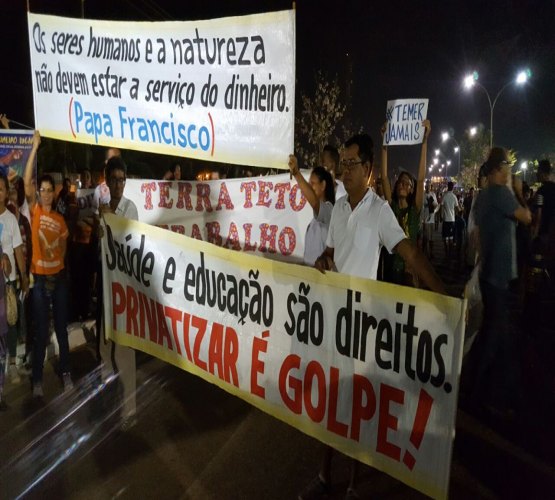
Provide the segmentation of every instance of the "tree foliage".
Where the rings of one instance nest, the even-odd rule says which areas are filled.
[[[472,187],[477,187],[477,180],[480,167],[487,159],[489,152],[489,131],[482,127],[480,127],[475,135],[471,137],[464,137],[461,143],[461,157],[462,165],[458,183],[462,185],[466,191]]]
[[[305,166],[311,167],[318,164],[319,154],[327,143],[340,143],[337,133],[343,135],[348,132],[344,130],[339,130],[341,121],[348,106],[343,102],[341,88],[337,76],[329,80],[322,71],[318,71],[315,75],[313,92],[309,94],[303,92],[300,97],[300,108],[296,118],[296,131],[295,146],[298,157]],[[352,127],[344,124],[347,128]]]

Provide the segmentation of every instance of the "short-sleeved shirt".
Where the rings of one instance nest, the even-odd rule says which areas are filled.
[[[32,214],[32,256],[31,271],[36,274],[43,275],[51,275],[60,272],[64,267],[64,256],[62,250],[61,241],[68,238],[68,230],[64,218],[60,214],[53,210],[45,212],[40,204],[36,204]]]
[[[308,265],[313,266],[316,260],[323,252],[325,248],[329,225],[333,208],[333,204],[328,201],[320,201],[318,213],[308,225],[305,237],[304,262]]]
[[[125,197],[122,197],[115,211],[115,214],[126,218],[134,220],[138,220],[138,211],[136,206],[134,202],[129,199]]]
[[[15,281],[17,276],[16,264],[14,254],[14,249],[22,245],[23,243],[19,226],[15,217],[9,210],[6,209],[0,216],[0,239],[4,254],[8,256],[11,266],[11,272],[8,278],[9,281]]]
[[[334,260],[339,272],[365,278],[376,279],[378,267],[380,251],[383,245],[391,253],[398,243],[406,238],[405,234],[399,225],[388,203],[376,195],[372,190],[368,189],[359,204],[352,210],[347,196],[338,200],[333,209],[326,245],[334,250]]]
[[[480,237],[480,255],[481,259],[480,278],[498,288],[505,289],[511,280],[517,277],[516,262],[516,242],[515,231],[516,225],[513,215],[519,205],[515,197],[508,187],[504,185],[492,185],[481,191],[475,202],[475,215]]]
[[[446,222],[455,222],[455,207],[459,206],[457,198],[452,191],[448,191],[444,196],[442,201],[443,215],[443,220]]]

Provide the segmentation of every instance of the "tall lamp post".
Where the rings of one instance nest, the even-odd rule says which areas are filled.
[[[441,136],[442,138],[442,142],[447,142],[445,141],[452,140],[456,145],[457,146],[453,148],[453,151],[457,154],[458,166],[458,171],[457,175],[460,175],[460,146],[456,139],[450,133],[446,132],[442,132]]]
[[[501,88],[492,101],[489,93],[485,87],[480,83],[478,81],[478,73],[475,71],[464,78],[464,84],[465,88],[469,89],[476,85],[480,87],[486,94],[490,108],[490,150],[493,145],[493,116],[495,105],[502,92],[510,85],[514,83],[518,85],[524,85],[531,76],[531,72],[529,68],[518,73],[515,79],[509,81]]]

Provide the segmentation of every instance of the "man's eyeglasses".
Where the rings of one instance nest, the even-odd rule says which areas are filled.
[[[340,164],[343,170],[351,170],[358,165],[360,165],[364,163],[363,161],[359,160],[341,160]]]
[[[108,181],[111,184],[120,185],[124,185],[127,179],[123,178],[110,177]]]

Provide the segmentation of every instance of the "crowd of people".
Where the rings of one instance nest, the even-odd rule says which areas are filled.
[[[313,218],[307,228],[303,262],[323,272],[336,271],[350,275],[445,293],[445,286],[431,263],[437,258],[437,235],[440,223],[444,259],[463,269],[477,266],[484,313],[481,332],[472,351],[474,376],[470,392],[473,404],[503,416],[513,411],[517,373],[515,369],[516,341],[509,325],[508,293],[511,283],[519,277],[529,290],[538,270],[552,294],[555,254],[555,185],[551,165],[546,159],[539,164],[538,175],[541,186],[535,194],[513,174],[506,149],[493,147],[481,169],[476,189],[456,192],[453,181],[438,187],[425,182],[427,145],[432,125],[426,120],[423,124],[425,130],[416,178],[404,169],[393,182],[388,172],[388,146],[381,146],[380,175],[371,183],[375,146],[369,134],[357,134],[344,143],[341,153],[330,144],[323,149],[319,164],[305,177],[294,154],[287,159],[290,171],[313,211]],[[127,168],[118,149],[107,149],[103,182],[94,185],[89,171],[80,172],[82,187],[95,190],[92,217],[77,221],[75,197],[68,178],[57,195],[53,178],[45,174],[33,179],[33,167],[41,137],[36,132],[23,177],[8,178],[0,173],[0,235],[2,271],[0,275],[0,410],[8,409],[3,393],[6,373],[9,383],[18,384],[25,366],[31,367],[32,395],[43,398],[42,380],[45,351],[50,338],[50,310],[59,348],[59,373],[64,391],[72,389],[67,325],[72,320],[84,320],[94,314],[91,297],[96,296],[97,357],[106,372],[120,372],[125,392],[124,420],[135,417],[135,352],[105,340],[102,331],[102,276],[99,247],[104,213],[111,213],[138,220],[137,206],[124,196]],[[330,493],[332,449],[327,449],[318,475],[299,496],[305,500]],[[354,460],[346,498],[356,498],[357,464]],[[178,163],[165,173],[163,179],[180,180],[182,173]],[[19,339],[26,342],[26,355],[18,368],[16,350]],[[11,305],[15,291],[17,312],[14,320]]]

